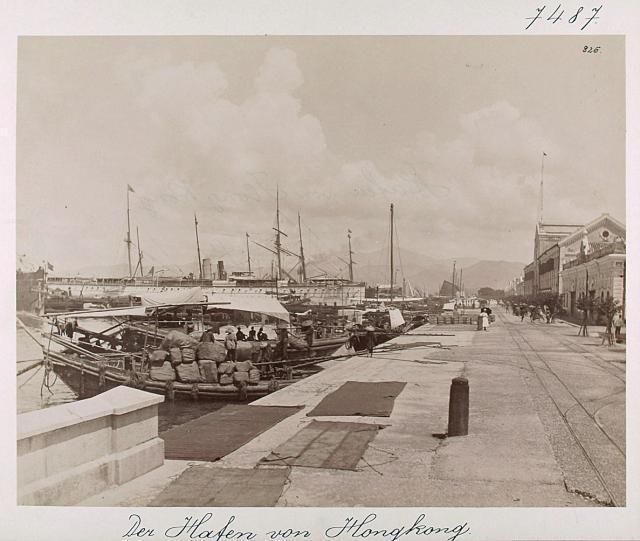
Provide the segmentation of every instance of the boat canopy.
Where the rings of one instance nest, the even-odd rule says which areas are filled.
[[[50,313],[45,315],[50,318],[56,317],[65,318],[100,318],[117,317],[140,316],[146,316],[146,306],[134,306],[132,307],[123,307],[74,311],[70,312]]]
[[[226,309],[264,314],[289,323],[290,319],[289,311],[276,299],[267,295],[253,294],[227,294],[203,295],[201,288],[191,288],[197,290],[198,296],[192,291],[190,296],[182,292],[161,292],[157,294],[148,294],[140,298],[143,306],[126,307],[68,312],[48,315],[52,317],[104,318],[111,317],[145,316],[154,308],[166,308],[186,306],[204,306],[217,307]]]
[[[290,315],[286,308],[275,298],[267,295],[255,294],[215,294],[209,296],[207,300],[210,303],[221,304],[220,308],[264,314],[289,323],[290,321]]]

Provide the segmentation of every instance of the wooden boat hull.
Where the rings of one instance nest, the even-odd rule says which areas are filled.
[[[201,383],[165,382],[151,380],[145,375],[108,367],[101,369],[97,363],[60,354],[56,354],[52,359],[52,366],[55,373],[77,394],[80,399],[94,396],[112,388],[123,385],[132,387],[157,394],[166,395],[168,399],[178,398],[207,399],[238,401],[252,400],[267,395],[282,387],[294,382],[290,380],[262,381],[258,384],[246,385],[246,393],[241,393],[239,388],[234,385],[223,385],[211,383]]]

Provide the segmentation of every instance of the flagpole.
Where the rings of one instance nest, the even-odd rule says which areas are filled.
[[[540,191],[539,214],[539,223],[542,224],[543,222],[543,200],[544,202],[543,195],[544,183],[543,179],[544,171],[544,158],[547,154],[543,151],[541,159],[541,172]]]

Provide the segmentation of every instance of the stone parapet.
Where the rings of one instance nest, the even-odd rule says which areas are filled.
[[[19,415],[17,423],[17,449],[18,505],[72,505],[113,485],[122,484],[162,465],[164,461],[164,442],[158,436],[157,407],[164,397],[127,387],[121,386],[92,398]]]

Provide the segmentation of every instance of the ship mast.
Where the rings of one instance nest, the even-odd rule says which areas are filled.
[[[353,261],[352,257],[353,253],[351,245],[351,230],[348,230],[348,234],[349,256],[349,279],[352,283],[354,279],[353,272]]]
[[[199,271],[199,279],[202,280],[202,275],[203,273],[201,256],[199,243],[198,230],[198,225],[197,216],[195,212],[194,213],[195,232],[197,248],[197,252]]]
[[[125,240],[127,244],[128,254],[128,261],[129,277],[132,278],[133,276],[132,272],[131,255],[131,244],[132,244],[131,240],[130,219],[130,211],[129,192],[133,190],[130,185],[127,185],[127,236]]]
[[[452,299],[455,299],[456,295],[455,292],[456,284],[455,286],[456,268],[456,260],[454,260],[453,263],[452,282]]]
[[[390,302],[394,301],[393,300],[393,292],[394,270],[393,248],[394,224],[394,207],[393,202],[390,206]]]
[[[144,277],[142,262],[143,256],[141,249],[139,237],[139,229],[137,225],[136,227],[137,242],[138,254],[138,264],[140,269],[140,273],[141,277]]]
[[[277,259],[278,268],[277,269],[278,272],[276,280],[280,280],[282,276],[281,248],[281,235],[280,224],[279,201],[279,189],[277,185],[276,200],[277,205],[276,214],[276,239],[275,243]]]
[[[248,271],[251,276],[251,261],[249,247],[249,235],[247,231],[246,234],[246,241],[247,253]]]
[[[299,239],[300,237],[300,258],[301,264],[302,278],[303,282],[306,282],[307,277],[306,276],[306,271],[304,254],[303,247],[301,227],[300,214],[298,211]]]

